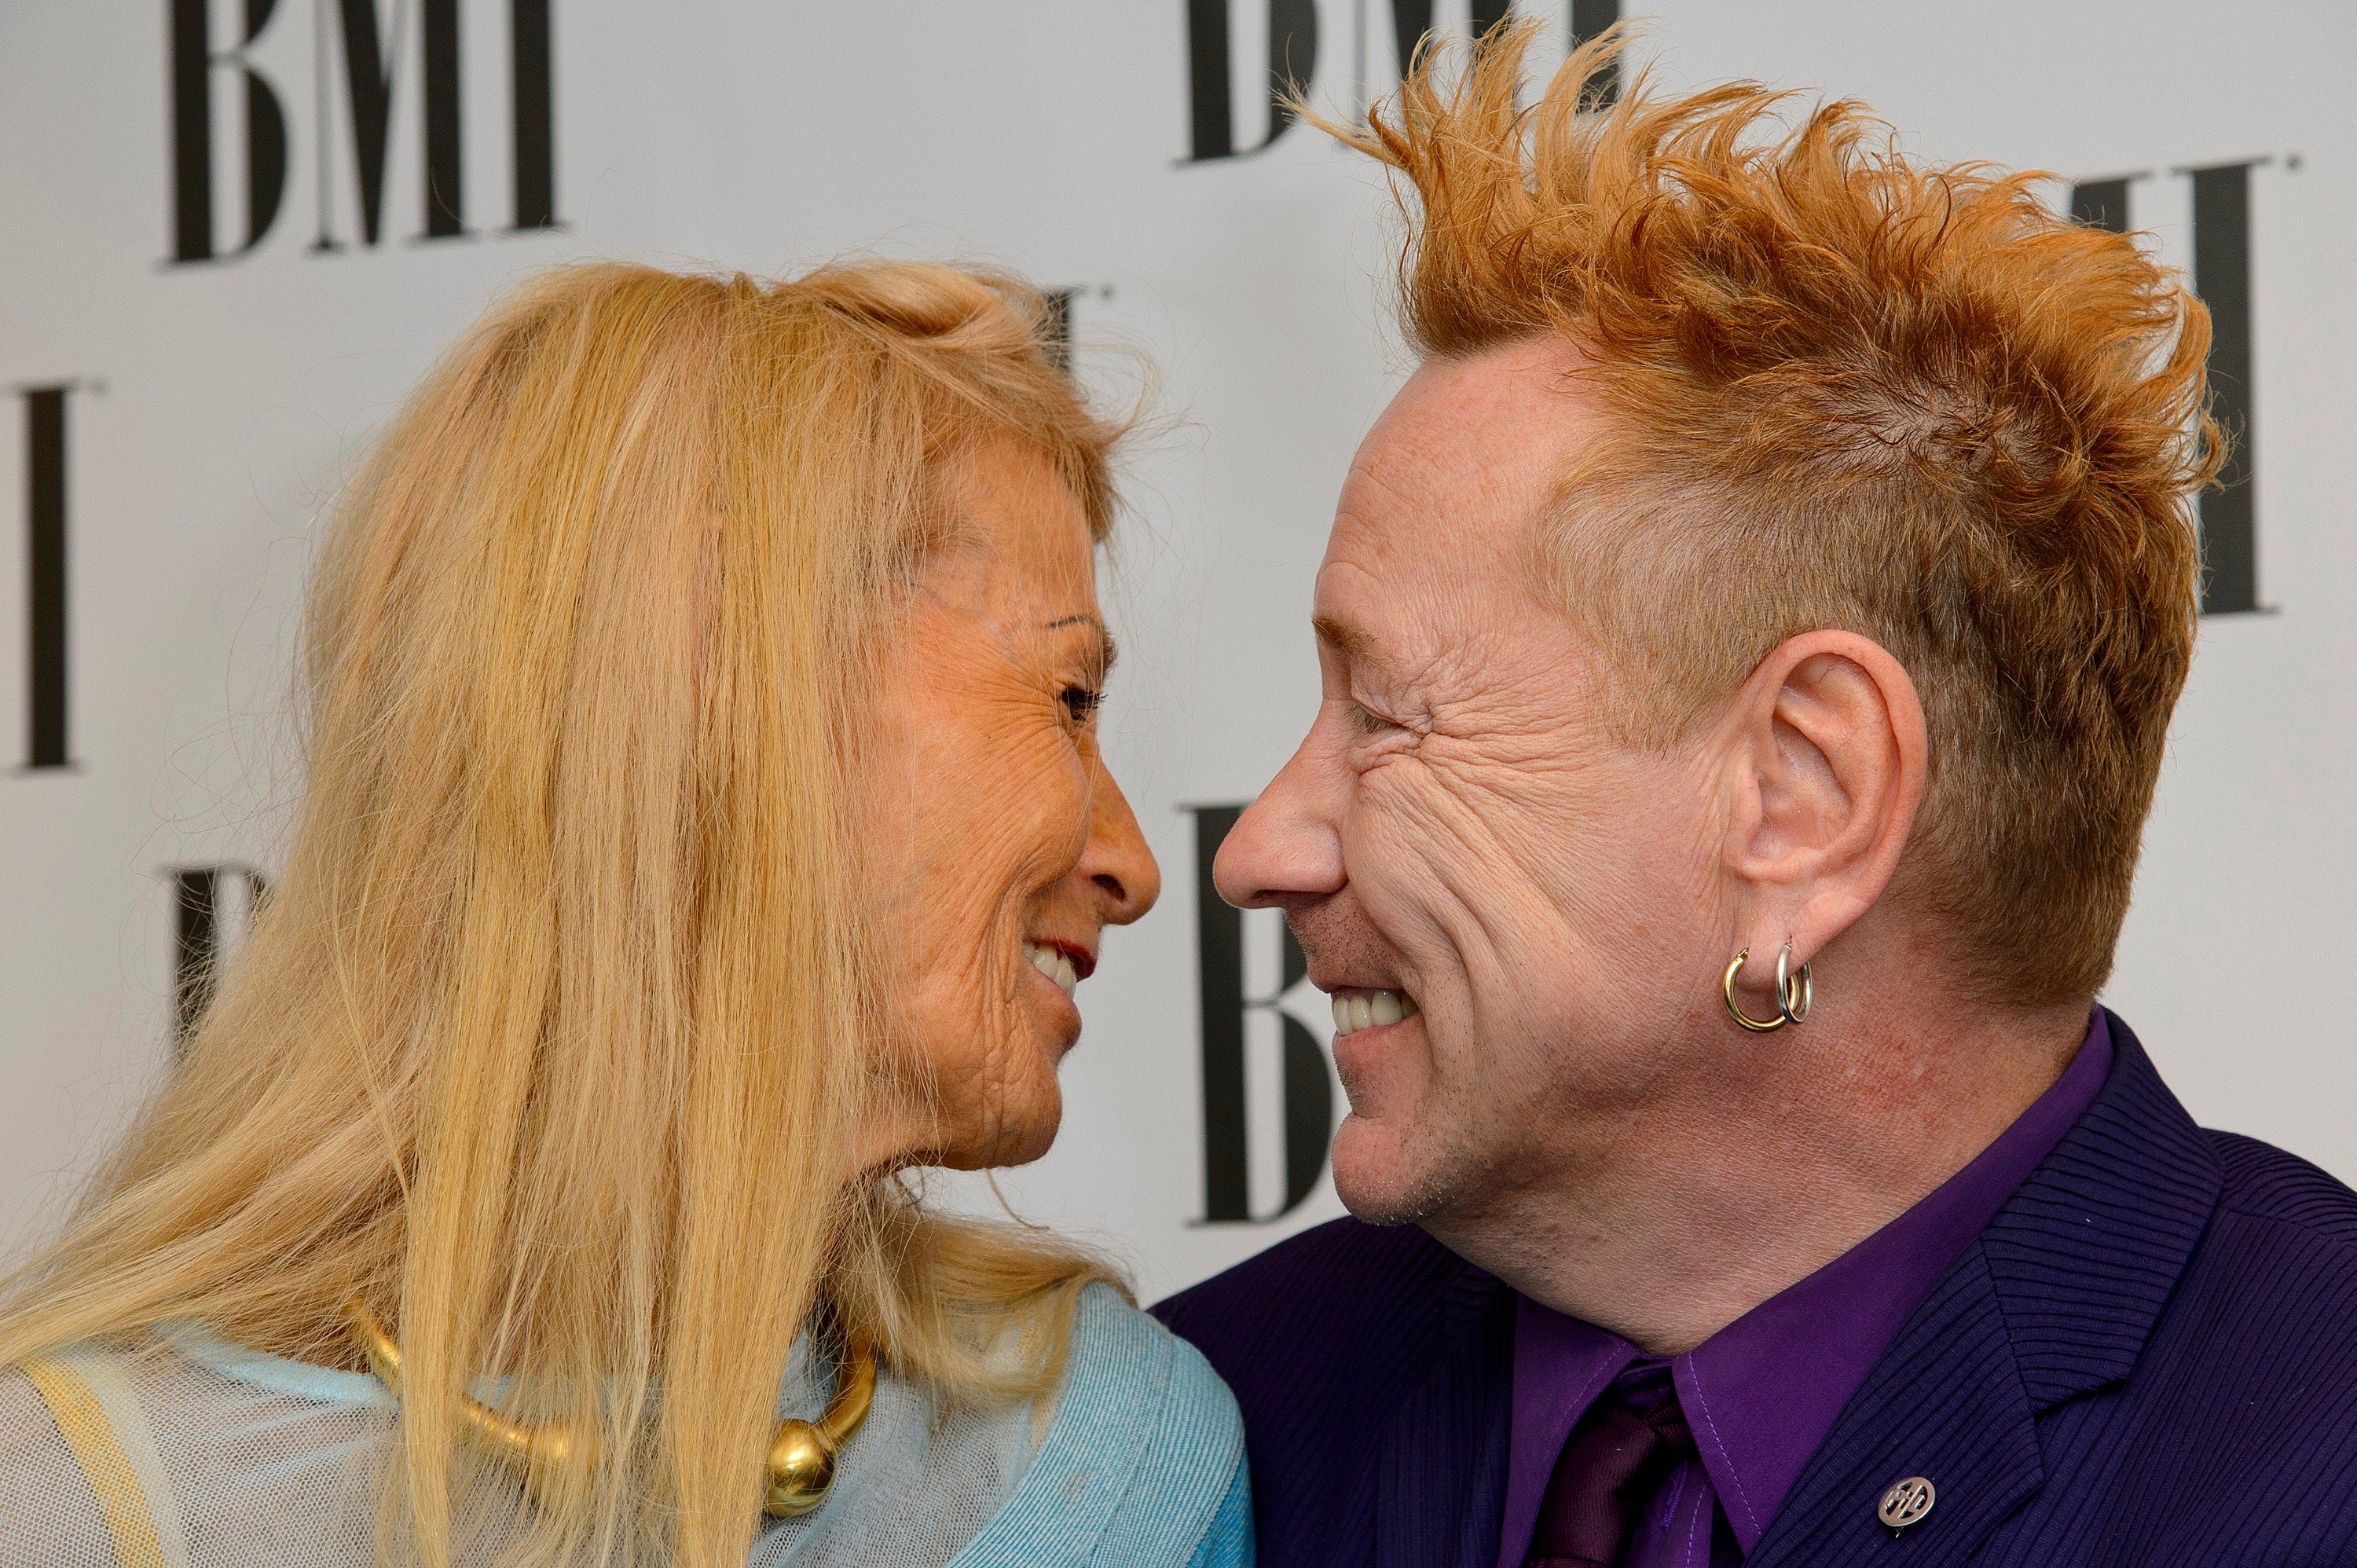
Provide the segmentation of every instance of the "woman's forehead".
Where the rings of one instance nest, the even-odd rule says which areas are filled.
[[[1008,436],[978,444],[949,461],[943,478],[955,520],[927,575],[935,591],[1003,606],[1053,602],[1063,607],[1053,618],[1094,613],[1094,546],[1082,504],[1044,457]]]

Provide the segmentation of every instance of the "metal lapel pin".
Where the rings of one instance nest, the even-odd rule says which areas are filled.
[[[1881,1495],[1877,1510],[1878,1520],[1890,1529],[1895,1539],[1904,1529],[1920,1521],[1931,1512],[1936,1500],[1936,1492],[1932,1483],[1926,1477],[1916,1476],[1895,1482]]]

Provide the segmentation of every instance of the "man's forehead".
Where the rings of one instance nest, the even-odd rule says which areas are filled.
[[[1532,338],[1469,357],[1429,360],[1414,374],[1378,419],[1355,456],[1337,518],[1334,553],[1376,562],[1452,557],[1479,543],[1515,548],[1548,498],[1572,451],[1591,438],[1597,416],[1570,379],[1582,364],[1577,350],[1560,338]]]
[[[1523,575],[1532,525],[1542,515],[1572,454],[1592,437],[1597,413],[1571,379],[1582,364],[1576,348],[1553,338],[1515,342],[1467,358],[1426,360],[1383,411],[1351,464],[1320,576],[1320,608],[1329,608],[1329,588],[1351,600],[1355,575],[1392,588]]]

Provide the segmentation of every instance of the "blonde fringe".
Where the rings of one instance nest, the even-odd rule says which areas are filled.
[[[514,1377],[527,1412],[588,1412],[603,1431],[598,1467],[562,1477],[510,1562],[739,1563],[754,1530],[776,1389],[792,1340],[819,1306],[880,1338],[897,1369],[956,1401],[1026,1397],[1060,1377],[1078,1291],[1107,1267],[1039,1233],[933,1216],[892,1178],[853,1171],[849,1129],[908,1072],[884,1061],[845,846],[841,703],[937,521],[927,478],[943,456],[985,432],[1012,432],[1049,458],[1105,534],[1112,427],[1092,420],[1038,347],[1039,298],[1006,278],[919,264],[866,263],[771,285],[600,263],[549,274],[497,306],[408,403],[356,480],[327,542],[307,615],[307,782],[284,874],[219,1002],[60,1239],[12,1279],[0,1317],[0,1364],[184,1317],[275,1353],[349,1364],[337,1313],[358,1292],[396,1329],[407,1359],[399,1465],[386,1492],[384,1554],[436,1565],[470,1559],[495,1477],[460,1444],[459,1391],[486,1369]]]

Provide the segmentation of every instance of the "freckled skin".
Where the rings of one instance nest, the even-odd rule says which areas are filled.
[[[1100,753],[1088,696],[1103,687],[1106,656],[1095,591],[1095,553],[1080,503],[1039,458],[1008,441],[982,445],[953,462],[944,477],[963,526],[924,566],[915,598],[887,640],[869,711],[853,716],[860,780],[857,842],[869,918],[879,936],[891,1037],[929,1079],[934,1116],[917,1094],[869,1130],[864,1158],[869,1165],[912,1160],[972,1169],[1021,1164],[1047,1152],[1061,1118],[1056,1068],[1081,1034],[1078,1008],[1025,959],[1026,938],[1097,952],[1102,928],[1139,918],[1158,897],[1160,872]]]
[[[1215,872],[1232,903],[1283,908],[1321,988],[1402,989],[1419,1009],[1401,1023],[1340,1037],[1335,1058],[1351,1106],[1332,1148],[1337,1190],[1355,1214],[1380,1222],[1412,1221],[1534,1298],[1665,1354],[1690,1347],[1893,1219],[1980,1151],[2057,1077],[2085,1028],[2085,1003],[2024,1012],[1972,993],[1943,931],[1885,897],[1921,798],[1928,743],[1908,672],[1870,639],[1831,628],[1791,638],[1675,746],[1650,751],[1622,744],[1608,727],[1610,669],[1544,592],[1534,565],[1533,528],[1581,447],[1611,434],[1577,386],[1577,351],[1536,339],[1420,369],[1376,424],[1350,469],[1315,590],[1323,703],[1298,751],[1228,836]],[[1806,1026],[1748,1036],[1724,1016],[1719,973],[1738,949],[1750,949],[1737,994],[1754,1016],[1771,1015],[1772,963],[1785,940],[1815,972],[1817,1006]]]

